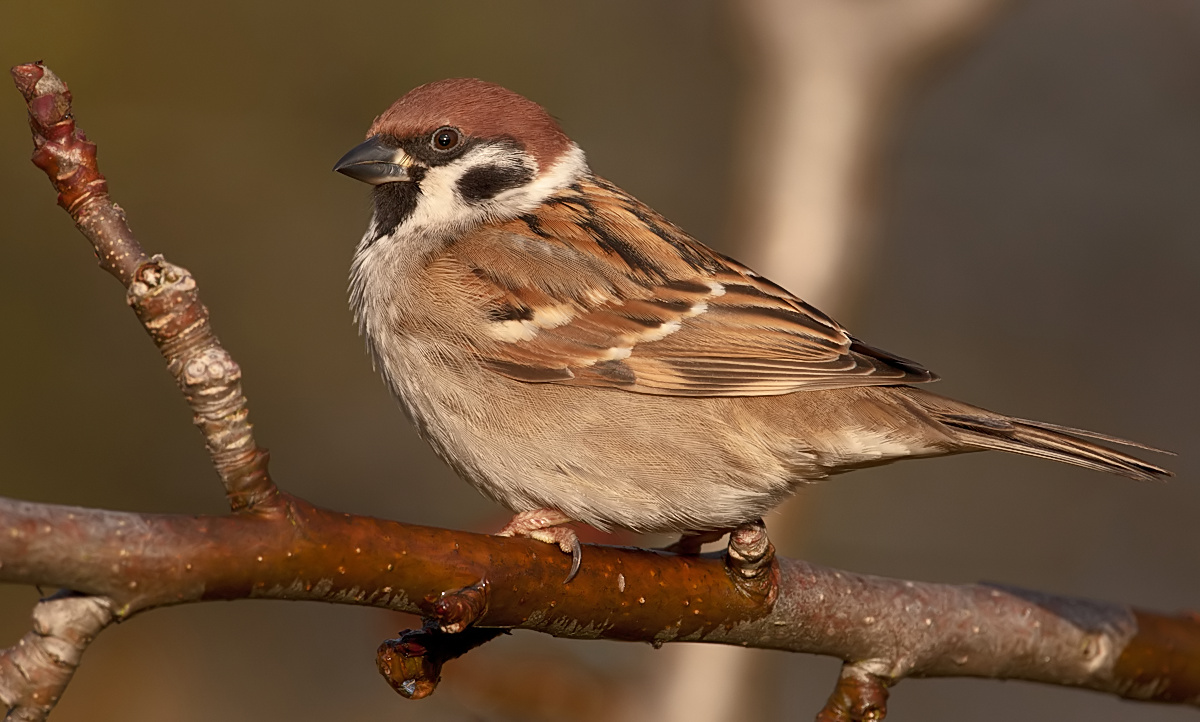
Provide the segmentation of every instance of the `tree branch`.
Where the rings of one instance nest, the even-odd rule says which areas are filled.
[[[51,584],[110,599],[118,621],[150,608],[189,602],[253,598],[321,601],[373,606],[420,614],[445,629],[478,628],[530,629],[566,638],[664,642],[700,641],[830,655],[850,661],[838,691],[869,674],[887,686],[905,677],[965,676],[1019,679],[1090,688],[1134,699],[1200,704],[1200,625],[1195,615],[1168,617],[1123,606],[996,586],[919,583],[844,572],[797,560],[778,560],[775,604],[748,595],[732,581],[723,556],[683,557],[656,551],[588,546],[582,571],[570,584],[561,584],[570,560],[537,542],[416,526],[328,511],[281,493],[286,512],[280,515],[185,516],[136,514],[0,500],[0,582]]]
[[[127,285],[129,301],[167,361],[196,417],[235,513],[227,516],[150,515],[29,503],[0,497],[0,582],[61,586],[72,591],[35,607],[34,630],[16,646],[0,653],[0,698],[14,720],[43,720],[60,696],[90,639],[109,623],[151,608],[192,602],[249,598],[307,600],[374,606],[422,614],[427,627],[381,646],[379,668],[399,693],[416,698],[433,692],[443,663],[509,629],[530,629],[568,638],[665,642],[707,642],[833,655],[848,662],[820,720],[882,719],[887,687],[908,676],[970,676],[1021,679],[1088,688],[1130,698],[1200,705],[1200,620],[1194,615],[1171,617],[1108,604],[993,586],[917,583],[842,572],[795,560],[778,560],[761,530],[733,540],[737,553],[692,558],[653,551],[588,546],[580,575],[563,585],[570,560],[540,542],[421,527],[324,510],[276,489],[266,470],[266,454],[253,440],[237,366],[216,340],[190,274],[158,257],[147,259],[111,200],[95,162],[95,148],[74,125],[66,86],[40,64],[15,67],[13,75],[29,103],[38,164],[50,175],[66,208],[96,249],[102,266]]]
[[[273,499],[278,492],[267,471],[267,452],[256,445],[248,418],[247,402],[240,387],[241,370],[218,341],[210,325],[208,311],[198,298],[195,281],[187,270],[166,262],[161,256],[149,257],[134,237],[122,210],[108,196],[106,180],[98,169],[96,147],[75,124],[71,104],[71,94],[65,83],[40,63],[15,66],[11,71],[15,84],[27,102],[35,150],[32,161],[47,174],[58,192],[58,201],[92,245],[101,267],[119,280],[127,289],[127,300],[168,363],[168,367],[192,409],[233,510],[278,511]]]
[[[16,646],[0,651],[0,701],[8,711],[5,719],[14,722],[34,722],[45,719],[56,704],[78,665],[83,651],[93,638],[114,619],[110,600],[100,596],[76,596],[69,593],[40,601],[33,610],[33,628]]]

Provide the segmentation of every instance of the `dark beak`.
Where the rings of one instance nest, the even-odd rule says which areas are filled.
[[[334,166],[334,170],[355,179],[373,185],[412,180],[407,170],[413,163],[413,159],[402,150],[383,142],[379,136],[373,136],[346,153]]]

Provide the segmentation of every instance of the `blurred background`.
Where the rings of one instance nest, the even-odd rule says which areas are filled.
[[[345,304],[347,263],[370,213],[368,189],[328,170],[390,102],[420,82],[471,75],[502,83],[544,104],[588,153],[593,167],[718,249],[736,255],[834,315],[867,342],[918,360],[944,377],[937,391],[1011,414],[1097,430],[1176,450],[1174,481],[1147,485],[1045,462],[991,453],[863,470],[802,491],[767,524],[784,553],[860,572],[942,582],[993,581],[1168,610],[1200,607],[1197,432],[1200,283],[1200,6],[1192,0],[858,0],[626,0],[605,2],[303,3],[272,1],[250,3],[68,2],[0,5],[0,52],[5,67],[41,58],[72,87],[78,122],[99,145],[101,166],[143,245],[194,272],[222,340],[242,366],[256,429],[281,486],[320,505],[418,523],[492,531],[507,515],[453,476],[418,439],[372,370]],[[415,621],[383,611],[328,605],[252,601],[154,610],[99,636],[53,720],[532,720],[812,718],[833,687],[838,661],[785,653],[563,640],[521,631],[447,665],[443,686],[426,702],[403,701],[374,672],[376,644]],[[223,513],[224,501],[188,412],[156,352],[35,168],[20,95],[0,91],[0,321],[5,345],[0,357],[0,495],[40,501],[152,512]],[[893,690],[889,720],[1183,720],[1190,710],[1134,704],[1082,691],[984,680],[909,680]],[[23,635],[37,590],[0,586],[0,647]]]

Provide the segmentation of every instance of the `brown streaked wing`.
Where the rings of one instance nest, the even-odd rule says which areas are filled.
[[[486,286],[486,337],[471,341],[493,371],[521,381],[613,387],[640,393],[685,396],[734,396],[779,395],[805,390],[926,382],[937,378],[916,363],[860,343],[829,317],[737,262],[708,249],[649,208],[602,180],[588,177],[550,200],[538,212],[458,241],[451,252]]]

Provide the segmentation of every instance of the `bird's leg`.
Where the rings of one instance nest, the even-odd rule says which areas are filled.
[[[717,541],[727,533],[731,532],[734,528],[724,528],[724,529],[700,531],[694,530],[689,530],[682,532],[680,539],[668,546],[663,548],[663,551],[683,555],[697,555],[701,553],[703,544]]]
[[[581,545],[574,530],[562,525],[574,520],[556,509],[538,509],[517,513],[496,535],[507,537],[520,536],[556,545],[565,553],[571,554],[572,558],[571,568],[563,584],[571,581],[580,569],[582,553]]]

